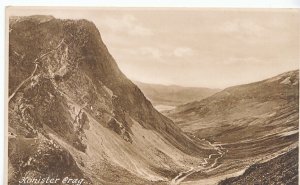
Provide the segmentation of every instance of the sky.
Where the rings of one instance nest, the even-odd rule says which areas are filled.
[[[122,72],[130,79],[147,83],[200,87],[221,88],[258,81],[290,70],[299,69],[300,33],[299,10],[291,9],[235,9],[181,8],[87,8],[83,9],[77,8],[27,8],[8,8],[9,15],[52,15],[57,18],[70,19],[86,19],[94,22],[100,32],[101,36],[109,51],[115,59]]]

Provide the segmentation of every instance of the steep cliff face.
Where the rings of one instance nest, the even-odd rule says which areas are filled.
[[[184,168],[184,163],[191,164],[201,162],[198,157],[204,156],[213,150],[207,146],[199,147],[188,137],[169,119],[157,112],[136,85],[126,78],[120,70],[101,39],[100,33],[93,23],[85,20],[61,20],[48,16],[32,16],[30,17],[14,17],[10,18],[9,37],[9,133],[9,164],[13,172],[12,180],[28,175],[36,176],[34,172],[45,175],[50,172],[57,176],[66,175],[51,167],[50,161],[53,161],[52,155],[61,155],[60,159],[68,158],[68,164],[60,171],[67,171],[76,176],[84,177],[89,181],[97,184],[124,183],[134,177],[132,183],[141,184],[152,181],[168,181],[179,169]],[[32,163],[31,156],[36,154],[16,155],[24,150],[18,145],[23,142],[28,143],[29,147],[32,142],[49,158],[34,157],[36,163]],[[29,167],[19,170],[20,165],[29,161]],[[47,165],[41,170],[36,164],[44,163]],[[45,143],[52,143],[46,147]]]

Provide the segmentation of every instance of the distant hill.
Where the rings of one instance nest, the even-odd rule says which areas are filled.
[[[195,101],[201,100],[214,94],[220,91],[220,89],[215,89],[199,87],[185,87],[174,85],[169,85],[151,84],[135,81],[134,83],[140,88],[147,98],[151,101],[154,106],[169,106],[173,107],[190,102]]]
[[[254,164],[261,163],[298,146],[299,135],[299,70],[294,70],[254,83],[236,86],[228,88],[205,99],[179,106],[173,110],[163,112],[169,117],[178,124],[181,129],[197,138],[201,139],[205,138],[215,144],[223,147],[226,153],[219,161],[222,167],[216,169],[205,174],[203,172],[195,173],[188,177],[187,181],[200,179],[208,176],[234,174],[249,167]],[[271,174],[267,174],[265,166],[262,170],[258,170],[257,166],[250,168],[251,175],[236,183],[222,183],[225,184],[281,184],[279,180],[288,180],[290,173],[292,178],[296,178],[294,168],[284,172],[285,163],[276,167],[276,163],[272,162],[268,167],[272,169]],[[282,174],[286,177],[272,177],[272,174]],[[292,165],[298,165],[298,158],[294,159]],[[273,179],[266,180],[267,176]],[[286,162],[291,165],[291,160]],[[255,182],[264,182],[262,183],[253,183]]]
[[[179,106],[174,110],[168,112],[167,115],[174,120],[184,130],[188,132],[192,132],[202,137],[208,137],[214,140],[231,141],[238,139],[248,139],[254,136],[262,136],[272,131],[278,132],[284,129],[291,130],[298,129],[298,121],[299,113],[298,109],[299,87],[299,70],[295,70],[261,81],[253,83],[226,88],[226,89],[200,101],[193,102]],[[268,130],[260,128],[267,126]]]

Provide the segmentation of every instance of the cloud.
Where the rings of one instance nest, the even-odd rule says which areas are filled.
[[[174,50],[173,52],[174,56],[179,57],[193,56],[194,55],[194,51],[190,48],[186,47],[179,47],[175,49]]]
[[[149,55],[153,58],[157,59],[161,59],[162,55],[162,53],[158,48],[148,47],[144,47],[139,49],[139,53],[143,55],[148,55],[149,57]]]
[[[122,16],[117,18],[115,17],[106,17],[102,20],[98,21],[100,22],[100,26],[105,26],[109,28],[112,32],[117,33],[125,33],[132,36],[149,36],[153,34],[153,32],[149,29],[145,27],[140,23],[138,21],[135,16],[129,15],[124,15]]]
[[[173,61],[174,57],[187,57],[192,56],[194,55],[194,51],[190,48],[186,47],[180,47],[176,48],[173,50],[169,48],[169,49],[157,47],[140,47],[142,48],[135,49],[135,54],[153,58],[154,59],[164,61]]]
[[[264,27],[264,26],[252,21],[248,20],[240,20],[236,19],[238,20],[227,21],[223,23],[218,26],[218,31],[220,31],[224,33],[233,34],[234,36],[238,36],[245,37],[243,36],[250,37],[259,37],[265,34],[267,30]]]
[[[163,58],[165,55],[161,49],[153,47],[142,47],[140,48],[116,48],[112,50],[112,53],[118,53],[119,58],[118,56],[119,61],[126,60],[124,59],[129,59],[132,61],[136,61],[136,60],[140,62],[148,61],[159,62],[163,62],[164,59]],[[142,59],[144,60],[141,60]]]
[[[263,63],[262,61],[256,58],[252,57],[238,58],[240,57],[232,57],[228,59],[221,62],[222,63],[226,65],[244,64],[256,64]]]

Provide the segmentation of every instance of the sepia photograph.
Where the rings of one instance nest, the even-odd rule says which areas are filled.
[[[178,8],[70,7],[32,7],[12,6],[6,8],[6,86],[7,90],[6,103],[6,165],[5,174],[8,185],[58,184],[81,185],[284,185],[298,185],[299,106],[300,10],[296,9],[236,8]]]

